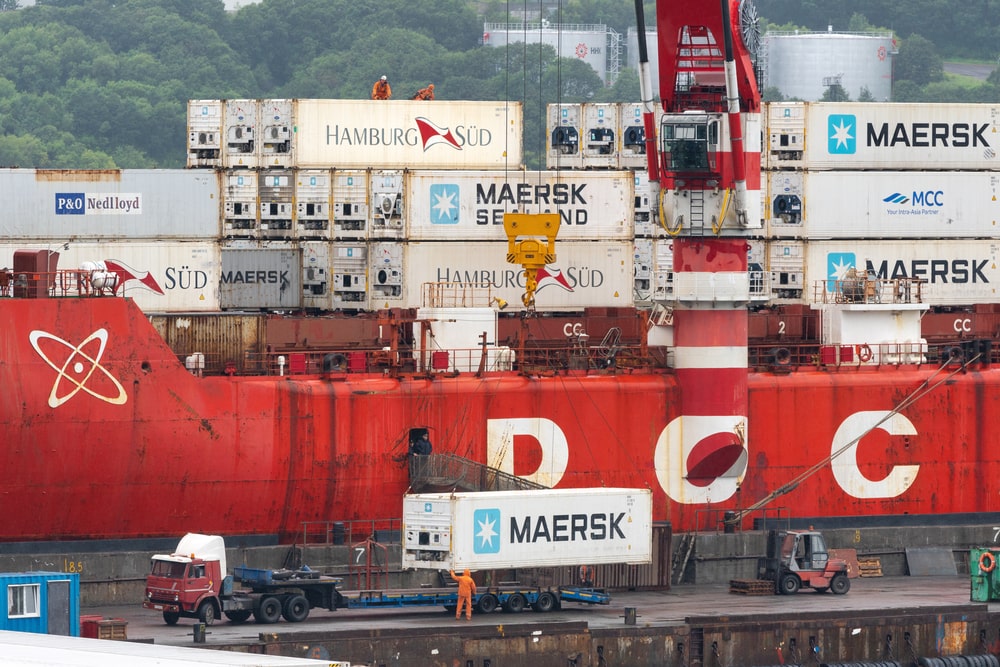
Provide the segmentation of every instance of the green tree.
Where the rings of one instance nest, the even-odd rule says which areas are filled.
[[[870,90],[867,86],[862,86],[859,92],[857,100],[859,102],[874,102],[875,100]]]
[[[769,86],[762,91],[761,96],[762,101],[769,102],[780,102],[785,101],[784,95],[779,88],[773,86]]]
[[[835,83],[827,87],[827,88],[820,100],[824,102],[846,102],[850,101],[850,97],[846,91],[840,83]]]
[[[908,80],[920,85],[924,85],[933,81],[941,81],[944,77],[943,61],[930,41],[923,37],[915,34],[904,40],[893,62],[894,70],[894,80]]]

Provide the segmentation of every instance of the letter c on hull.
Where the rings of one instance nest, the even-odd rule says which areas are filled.
[[[871,480],[864,476],[858,466],[857,455],[858,443],[856,442],[831,461],[831,468],[836,481],[847,494],[858,499],[893,498],[903,494],[915,482],[920,466],[916,465],[906,465],[894,466],[883,480]],[[861,411],[851,415],[842,422],[833,438],[831,453],[835,454],[860,435],[876,427],[893,436],[918,434],[915,427],[907,418],[897,413],[889,417],[890,411]],[[883,418],[887,421],[879,423]]]
[[[657,477],[662,488],[670,499],[681,504],[700,504],[721,502],[729,499],[736,493],[746,473],[748,454],[745,438],[746,430],[746,416],[681,416],[671,421],[661,433],[655,446],[654,461]],[[692,458],[703,461],[713,461],[705,468],[713,470],[714,480],[703,479],[700,485],[689,480]]]
[[[514,435],[527,435],[535,439],[540,446],[542,455],[540,465],[533,473],[520,476],[553,489],[564,476],[568,466],[568,443],[565,435],[556,423],[548,419],[540,418],[517,418],[513,419],[487,419],[487,464],[512,475],[514,474]]]

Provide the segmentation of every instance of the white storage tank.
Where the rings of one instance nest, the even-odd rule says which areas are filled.
[[[609,48],[614,40],[614,47],[619,48],[617,42],[619,36],[602,24],[555,24],[546,20],[539,23],[484,23],[483,46],[502,48],[514,43],[547,44],[555,50],[558,57],[581,60],[592,68],[606,85],[612,82],[612,70],[617,71],[618,64],[609,60],[612,56]]]

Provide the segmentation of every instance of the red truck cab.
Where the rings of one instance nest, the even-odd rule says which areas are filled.
[[[173,555],[153,555],[151,571],[147,578],[143,608],[161,611],[165,622],[171,625],[176,624],[180,617],[196,618],[210,626],[221,613],[220,594],[227,585],[231,590],[232,580],[226,581],[225,570],[225,549],[222,537],[195,534],[191,533],[183,537]]]

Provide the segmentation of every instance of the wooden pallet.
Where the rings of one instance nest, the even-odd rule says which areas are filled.
[[[750,596],[762,596],[775,594],[775,585],[773,581],[757,580],[730,580],[729,585],[730,585],[729,592],[732,593]]]
[[[879,577],[883,576],[880,558],[876,557],[871,558],[858,558],[859,576],[862,577]]]

